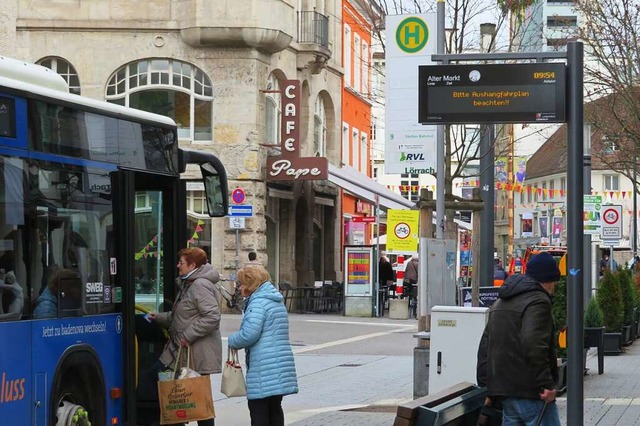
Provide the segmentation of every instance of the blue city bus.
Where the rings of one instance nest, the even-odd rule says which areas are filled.
[[[212,154],[181,149],[178,145],[176,124],[169,118],[69,94],[65,80],[45,68],[0,57],[0,424],[16,426],[138,425],[158,423],[157,390],[147,371],[156,360],[167,336],[143,319],[147,309],[169,310],[173,299],[177,252],[185,246],[193,230],[186,229],[186,182],[179,177],[189,163],[200,167],[210,217],[225,216],[228,208],[226,172],[220,160]]]

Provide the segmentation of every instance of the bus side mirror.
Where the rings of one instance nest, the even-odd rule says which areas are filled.
[[[226,196],[228,190],[226,180],[220,176],[225,173],[223,169],[222,174],[210,163],[203,163],[200,166],[205,188],[205,192],[209,216],[212,217],[223,217],[227,215],[228,211],[228,200]]]

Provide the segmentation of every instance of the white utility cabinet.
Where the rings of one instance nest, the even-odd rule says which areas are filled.
[[[431,311],[431,322],[429,368],[429,394],[433,394],[461,382],[467,382],[476,383],[476,371],[478,347],[488,318],[489,308],[448,306],[434,306]]]

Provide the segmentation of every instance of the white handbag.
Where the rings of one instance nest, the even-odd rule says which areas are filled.
[[[229,397],[233,397],[246,396],[246,385],[242,368],[239,362],[237,349],[233,349],[229,348],[227,360],[223,366],[221,386],[221,393]]]

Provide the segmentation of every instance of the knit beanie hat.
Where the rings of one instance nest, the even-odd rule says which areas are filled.
[[[558,265],[553,257],[549,253],[541,252],[530,259],[526,266],[526,274],[537,281],[543,283],[555,282],[559,280],[561,275]]]

